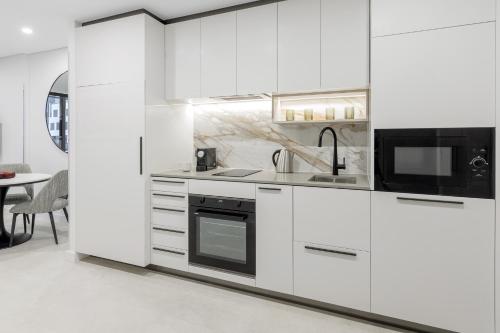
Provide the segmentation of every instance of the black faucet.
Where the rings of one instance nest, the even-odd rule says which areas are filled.
[[[338,162],[337,147],[337,136],[335,131],[330,127],[324,127],[320,133],[318,147],[322,147],[322,142],[323,136],[326,131],[331,131],[333,135],[334,142],[333,151],[333,161],[332,165],[333,167],[332,174],[334,175],[338,175],[338,170],[341,169],[346,169],[345,161],[345,157],[343,160],[343,164],[339,164]]]

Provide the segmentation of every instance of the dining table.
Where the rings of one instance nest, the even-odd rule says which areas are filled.
[[[4,220],[4,212],[5,200],[10,187],[24,186],[30,184],[41,183],[50,180],[52,176],[47,174],[33,173],[26,173],[24,174],[16,174],[15,177],[6,179],[0,179],[0,249],[3,249],[9,247],[10,239],[10,233],[8,233],[5,227]],[[31,239],[31,234],[25,233],[14,234],[13,242],[13,246],[21,244]]]

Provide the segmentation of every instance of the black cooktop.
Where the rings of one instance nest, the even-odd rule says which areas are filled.
[[[211,175],[214,176],[234,177],[245,177],[259,172],[262,170],[257,170],[237,169],[231,169],[233,170],[229,170],[213,174]]]

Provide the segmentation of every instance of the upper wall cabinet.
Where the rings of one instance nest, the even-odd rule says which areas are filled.
[[[145,38],[146,34],[145,15],[136,15],[121,19],[82,27],[76,30],[76,76],[77,86],[89,86],[93,85],[144,80],[145,48]]]
[[[250,94],[277,91],[277,3],[242,10],[237,12],[237,90],[238,95]]]
[[[201,68],[201,42],[200,19],[193,20],[166,25],[165,30],[165,47],[166,69],[166,99],[180,99],[201,97]]]
[[[279,92],[291,92],[313,90],[321,89],[321,0],[289,0],[278,3],[278,88]]]
[[[379,36],[418,31],[439,28],[448,27],[495,20],[495,0],[407,0],[403,1],[399,0],[372,0],[372,36]]]
[[[480,24],[408,34],[404,34],[373,39],[372,46],[372,117],[374,128],[464,127],[495,126],[495,23]]]
[[[368,86],[369,82],[369,0],[323,0],[321,3],[321,89],[335,89],[358,88]]]
[[[201,19],[201,96],[206,97],[225,96],[236,95],[236,75],[237,70],[236,59],[236,42],[237,38],[236,29],[236,11],[207,17]]]

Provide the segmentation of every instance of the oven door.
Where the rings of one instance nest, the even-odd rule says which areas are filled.
[[[417,135],[380,135],[376,137],[375,166],[375,190],[387,191],[428,194],[459,195],[463,194],[467,187],[468,169],[467,139],[463,136],[442,136],[424,132]]]
[[[206,208],[191,206],[190,210],[189,233],[189,262],[192,263],[228,271],[240,273],[253,276],[255,275],[255,214],[248,212],[237,212],[218,209]]]

